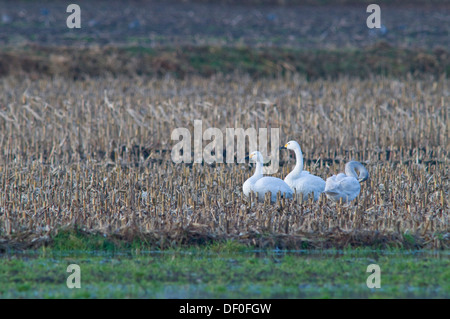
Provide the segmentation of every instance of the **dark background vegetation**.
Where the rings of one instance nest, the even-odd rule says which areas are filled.
[[[366,7],[371,1],[338,0],[332,1],[206,1],[194,1],[80,1],[82,29],[70,29],[66,28],[66,3],[59,1],[26,1],[0,1],[0,76],[17,74],[44,75],[59,75],[77,78],[85,76],[119,75],[162,75],[170,73],[180,77],[190,74],[209,76],[218,73],[248,73],[254,76],[271,76],[293,72],[303,74],[308,78],[333,77],[344,75],[363,77],[378,75],[403,76],[407,74],[418,76],[425,74],[440,75],[449,74],[450,2],[443,1],[380,1],[382,29],[368,29]]]

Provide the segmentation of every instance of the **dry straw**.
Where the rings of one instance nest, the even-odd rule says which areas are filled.
[[[234,239],[257,246],[287,248],[361,246],[365,245],[442,248],[449,248],[449,123],[448,85],[445,78],[401,81],[385,79],[322,81],[308,82],[296,77],[256,81],[242,77],[176,80],[169,77],[162,79],[135,78],[134,82],[109,78],[72,81],[63,78],[30,80],[7,77],[0,80],[0,213],[0,249],[10,246],[29,247],[51,242],[51,236],[61,229],[77,227],[88,233],[101,233],[116,239],[127,240],[139,237],[158,247],[194,244],[226,239]],[[171,160],[171,131],[178,126],[192,128],[194,119],[202,119],[204,128],[215,126],[224,132],[227,127],[281,128],[281,141],[298,140],[304,150],[306,169],[324,179],[343,170],[346,161],[353,159],[364,162],[370,174],[357,200],[349,205],[336,204],[323,197],[317,202],[298,196],[293,201],[281,200],[274,204],[244,198],[241,185],[254,171],[248,164],[174,164]],[[276,177],[284,177],[295,163],[291,153],[281,152],[281,168]]]

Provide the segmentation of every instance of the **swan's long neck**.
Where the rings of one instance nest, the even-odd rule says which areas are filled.
[[[300,175],[303,170],[303,157],[302,152],[300,148],[297,148],[294,150],[296,159],[296,164],[292,173],[293,176],[297,176]]]
[[[294,149],[295,154],[296,158],[296,164],[293,170],[286,176],[285,180],[290,181],[297,179],[301,174],[303,170],[303,156],[300,147]]]
[[[254,173],[253,177],[261,177],[263,174],[263,165],[261,161],[257,160],[256,165],[255,173]]]
[[[357,179],[358,179],[358,176],[355,170],[355,166],[353,165],[348,165],[352,163],[350,161],[345,167],[345,174],[349,177],[353,177]]]
[[[263,177],[263,165],[262,160],[257,159],[256,162],[256,168],[254,173],[251,177],[247,179],[243,185],[243,191],[246,196],[250,196],[249,195],[252,190],[253,186],[259,179]]]
[[[345,169],[345,174],[348,176],[353,177],[360,181],[365,181],[368,177],[368,172],[366,168],[360,163],[356,161],[351,161],[346,164]],[[356,168],[359,172],[359,177],[356,171]]]

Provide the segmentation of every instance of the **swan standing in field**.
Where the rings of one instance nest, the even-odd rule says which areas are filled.
[[[254,175],[245,181],[243,185],[243,191],[246,196],[249,197],[251,192],[252,191],[257,194],[259,200],[263,202],[266,193],[271,191],[271,201],[276,203],[277,197],[277,193],[280,192],[282,196],[286,196],[286,198],[292,198],[293,192],[289,186],[282,180],[275,177],[263,176],[263,157],[261,153],[256,151],[249,154],[249,160],[256,160],[256,169]]]
[[[340,201],[341,199],[345,202],[349,202],[355,199],[359,195],[361,187],[360,186],[360,182],[367,180],[369,175],[367,170],[360,162],[354,161],[349,161],[345,166],[345,174],[343,173],[329,177],[326,181],[325,194],[326,192],[327,197],[335,201]],[[357,174],[355,170],[358,170],[359,174]]]
[[[292,190],[297,192],[298,194],[302,193],[305,199],[312,193],[314,194],[314,199],[315,201],[319,199],[320,195],[325,189],[325,181],[321,178],[317,176],[313,175],[306,171],[303,171],[303,157],[301,149],[299,144],[295,141],[290,141],[280,148],[285,149],[294,150],[296,158],[296,163],[295,167],[292,172],[288,174],[284,180],[289,186]]]

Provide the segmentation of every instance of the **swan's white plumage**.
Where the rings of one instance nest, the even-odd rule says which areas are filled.
[[[284,147],[284,148],[292,150],[295,152],[296,160],[296,165],[292,172],[288,174],[284,180],[289,186],[291,189],[299,194],[303,194],[305,200],[310,194],[314,194],[314,200],[318,200],[321,194],[325,188],[325,181],[321,178],[317,176],[313,175],[306,171],[303,171],[303,157],[301,149],[299,144],[295,141],[289,141]]]
[[[327,197],[335,201],[340,201],[341,197],[344,202],[348,202],[353,200],[359,195],[360,191],[360,184],[356,178],[340,173],[340,174],[329,177],[326,181],[325,192]]]
[[[351,161],[346,164],[345,170],[345,174],[340,172],[338,175],[334,175],[330,177],[326,180],[325,192],[327,197],[335,201],[339,201],[342,199],[343,202],[349,202],[355,199],[359,195],[361,187],[359,182],[368,179],[368,173],[364,166],[360,163],[355,161]],[[355,171],[355,167],[360,172],[359,177]]]
[[[257,194],[258,200],[263,201],[266,193],[269,192],[271,193],[271,201],[276,203],[277,197],[277,193],[280,192],[282,196],[286,196],[286,198],[292,198],[293,193],[290,187],[282,180],[278,178],[268,176],[264,177],[262,173],[263,158],[261,152],[252,152],[249,157],[256,160],[256,169],[254,175],[245,181],[243,185],[243,191],[246,196],[249,197],[251,192],[252,191]]]

